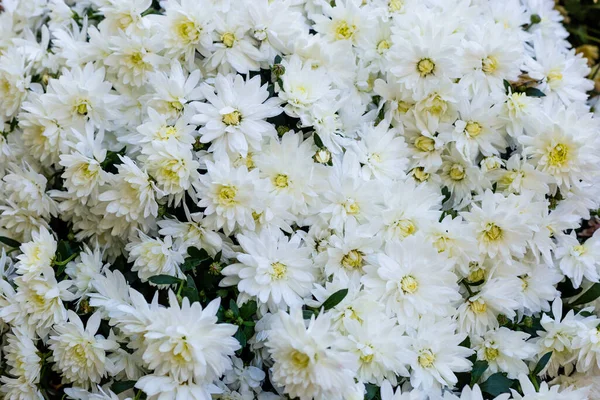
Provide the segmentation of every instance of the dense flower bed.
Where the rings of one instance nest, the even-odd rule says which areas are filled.
[[[600,208],[600,125],[591,111],[587,92],[593,88],[587,61],[571,47],[552,0],[2,0],[0,16],[0,326],[0,395],[7,399],[220,399],[427,400],[534,399],[575,400],[600,398],[600,314],[594,307],[600,294],[600,232],[581,224]]]

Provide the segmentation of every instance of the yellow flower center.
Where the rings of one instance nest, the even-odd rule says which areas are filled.
[[[226,47],[231,48],[235,44],[236,38],[234,33],[230,32],[225,32],[221,37],[221,41]]]
[[[560,167],[564,165],[568,160],[569,150],[567,146],[559,143],[551,149],[548,155],[549,165],[556,167]]]
[[[287,267],[284,263],[276,262],[271,264],[272,271],[270,273],[271,278],[274,280],[280,280],[286,276],[287,271]]]
[[[482,131],[482,127],[478,122],[470,121],[466,125],[465,129],[466,133],[471,137],[476,137],[480,135]]]
[[[234,186],[222,186],[219,191],[218,196],[218,201],[220,205],[226,206],[230,206],[235,204],[236,202],[237,188]]]
[[[549,83],[559,82],[563,79],[563,75],[561,71],[559,70],[552,70],[548,73],[547,78],[547,79]]]
[[[241,123],[242,116],[240,112],[236,110],[235,110],[230,113],[222,115],[222,122],[227,125],[230,126],[237,126]]]
[[[88,105],[86,101],[81,101],[75,108],[76,112],[80,115],[82,115],[84,116],[88,114]]]
[[[289,180],[287,175],[283,174],[278,174],[273,179],[273,183],[275,187],[282,189],[288,187],[289,183]]]
[[[409,111],[412,106],[410,103],[400,100],[402,101],[398,101],[397,110],[399,113],[404,114]]]
[[[435,64],[431,59],[427,58],[422,58],[417,64],[417,70],[419,73],[421,77],[426,77],[434,73],[435,71]]]
[[[183,110],[183,104],[179,101],[173,101],[169,103],[169,107],[170,107],[178,112]]]
[[[341,264],[346,268],[351,270],[354,269],[360,269],[363,265],[363,254],[361,251],[354,249],[349,252],[342,257]]]
[[[498,61],[496,57],[492,56],[488,56],[486,59],[482,60],[482,70],[487,74],[491,74],[493,73],[497,70],[498,66]]]
[[[500,227],[493,223],[488,223],[484,231],[484,239],[489,242],[492,242],[501,239],[503,235],[503,231]]]
[[[485,279],[485,270],[480,268],[478,268],[471,271],[468,276],[467,279],[470,283],[479,282]]]
[[[575,245],[572,250],[575,255],[579,256],[583,255],[586,251],[586,248],[582,245]]]
[[[346,202],[344,206],[345,209],[347,214],[351,215],[355,215],[356,214],[360,211],[360,207],[357,203],[352,200],[350,200]]]
[[[139,65],[144,63],[143,56],[141,52],[133,52],[129,57],[131,64],[136,65],[134,66],[139,66]]]
[[[425,171],[424,167],[418,167],[413,170],[413,175],[416,180],[420,182],[423,182],[428,180],[430,176],[430,174],[426,172]]]
[[[403,219],[401,220],[395,221],[393,225],[403,238],[411,235],[415,233],[416,229],[416,227],[412,221],[408,219]]]
[[[451,166],[449,173],[450,178],[455,181],[460,181],[464,179],[466,174],[464,166],[460,164],[455,164]]]
[[[472,311],[476,314],[481,314],[486,312],[487,310],[487,304],[479,299],[477,300],[469,303],[469,306]]]
[[[189,44],[197,43],[200,37],[200,32],[195,23],[188,19],[182,19],[175,27],[176,32],[180,39],[182,39],[184,43]]]
[[[493,361],[498,358],[498,357],[500,354],[499,350],[495,348],[490,347],[486,347],[484,351],[484,357],[486,361]]]
[[[291,358],[293,365],[299,369],[304,369],[308,367],[310,360],[310,358],[305,354],[296,350],[293,350],[291,354]]]
[[[388,8],[390,12],[400,12],[404,5],[404,0],[390,0],[388,4]]]
[[[391,46],[389,42],[388,41],[384,39],[379,42],[377,46],[377,52],[380,54],[382,54],[389,50]]]
[[[356,30],[356,26],[348,24],[348,22],[344,20],[336,22],[334,31],[335,33],[335,39],[340,40],[350,39],[354,34]]]
[[[439,116],[443,115],[446,111],[448,107],[447,103],[444,99],[443,100],[439,94],[435,94],[430,100],[430,104],[426,109],[426,111],[435,116]]]
[[[422,350],[419,352],[418,361],[419,365],[424,368],[431,368],[434,364],[435,360],[435,356],[431,350],[429,349],[424,349],[426,350]]]
[[[372,354],[368,354],[370,355],[362,355],[360,358],[360,359],[363,363],[367,363],[367,364],[372,362],[374,355]]]
[[[431,138],[426,136],[420,135],[415,141],[415,147],[421,151],[424,152],[431,152],[435,150],[435,143],[434,139]]]
[[[402,278],[400,282],[401,290],[402,290],[404,294],[414,294],[418,289],[419,285],[417,281],[414,277],[410,275],[407,275]]]

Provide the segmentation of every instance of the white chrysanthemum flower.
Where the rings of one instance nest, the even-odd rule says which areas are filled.
[[[25,280],[21,277],[14,279],[17,286],[15,298],[26,317],[26,320],[29,327],[37,332],[40,337],[44,338],[54,324],[58,324],[62,323],[66,320],[67,314],[63,301],[71,301],[76,297],[68,290],[72,285],[72,281],[68,280],[57,281],[52,270],[49,266],[41,271],[38,277],[29,280]]]
[[[255,229],[254,212],[260,209],[260,203],[262,195],[264,182],[259,177],[259,171],[255,169],[249,172],[245,165],[235,168],[231,166],[230,161],[226,158],[214,163],[206,161],[207,173],[201,176],[195,187],[200,199],[198,205],[205,208],[204,213],[216,229],[224,228],[226,235],[238,228]]]
[[[577,288],[581,285],[584,278],[589,281],[597,283],[600,279],[600,231],[596,231],[593,238],[589,239],[582,244],[578,241],[574,233],[567,235],[562,235],[558,237],[558,244],[555,255],[559,268],[566,276],[570,278],[575,288]]]
[[[175,204],[177,205],[181,202],[186,191],[190,190],[192,183],[198,180],[199,176],[198,169],[200,164],[195,159],[192,152],[191,146],[182,145],[173,140],[167,141],[154,141],[151,145],[143,147],[142,152],[143,156],[140,158],[148,172],[155,181],[157,186],[163,193],[172,197]]]
[[[150,74],[161,70],[168,63],[168,59],[158,54],[162,46],[159,37],[150,37],[147,35],[137,35],[131,34],[127,35],[123,32],[119,32],[117,36],[111,36],[109,42],[109,55],[103,60],[104,64],[108,66],[108,71],[115,74],[123,84],[139,87],[148,82]]]
[[[202,89],[199,85],[202,73],[199,69],[191,69],[188,76],[184,71],[180,63],[175,61],[171,63],[171,68],[168,74],[162,71],[152,74],[149,84],[153,89],[139,99],[144,102],[143,103],[145,109],[153,108],[164,117],[170,120],[184,116],[189,109],[193,101],[197,101],[203,99]]]
[[[315,204],[318,196],[317,190],[322,181],[323,170],[313,160],[316,147],[311,139],[303,141],[302,135],[289,130],[279,139],[271,139],[258,155],[253,158],[254,162],[259,169],[262,177],[269,179],[270,192],[279,198],[293,214],[309,214],[308,207]]]
[[[237,303],[242,303],[249,299],[257,299],[261,304],[266,304],[271,311],[302,306],[302,299],[309,294],[315,279],[313,268],[310,256],[312,250],[305,245],[299,235],[295,235],[288,239],[281,231],[262,229],[259,235],[250,232],[236,236],[243,250],[237,257],[239,263],[232,264],[223,269],[222,274],[226,277],[221,281],[220,286],[236,286],[241,293]]]
[[[94,313],[88,320],[85,327],[78,315],[69,309],[68,314],[68,322],[55,325],[53,334],[51,334],[48,343],[52,353],[53,369],[63,376],[64,380],[86,387],[100,382],[112,368],[112,364],[106,356],[106,351],[118,348],[118,343],[111,339],[106,339],[97,333],[101,320],[100,313]]]
[[[269,94],[265,85],[261,86],[261,81],[258,76],[245,81],[240,75],[218,75],[215,79],[214,89],[205,83],[201,88],[202,92],[207,99],[207,103],[198,102],[194,103],[197,113],[191,120],[194,124],[202,125],[200,132],[200,142],[212,144],[208,151],[213,151],[222,156],[229,152],[246,156],[249,150],[260,150],[263,137],[274,136],[276,132],[272,124],[264,120],[282,113],[277,97],[269,99]]]
[[[423,317],[418,322],[415,329],[408,332],[412,342],[411,350],[415,354],[410,363],[412,368],[410,378],[411,386],[425,390],[447,386],[453,387],[458,381],[455,373],[469,371],[472,365],[468,358],[473,352],[470,348],[460,346],[466,335],[456,334],[456,324],[451,319],[441,319],[436,321],[433,317]]]
[[[174,238],[177,247],[181,253],[185,253],[189,247],[194,247],[206,250],[209,255],[214,256],[222,249],[223,241],[219,234],[207,227],[207,222],[202,213],[187,214],[188,222],[182,222],[170,219],[165,219],[157,222],[160,228],[159,233],[164,236],[170,236]]]
[[[477,359],[488,362],[488,369],[484,378],[496,372],[507,372],[509,379],[515,379],[522,373],[526,374],[529,370],[525,361],[531,361],[536,352],[536,347],[530,342],[526,342],[530,335],[523,332],[518,332],[512,331],[504,327],[486,332],[482,337],[474,337],[472,342],[474,350],[477,352]]]
[[[28,89],[31,83],[31,76],[27,66],[25,58],[18,50],[16,46],[11,46],[5,51],[1,51],[0,62],[0,108],[2,111],[2,117],[8,119],[12,117],[18,112],[19,108],[26,97]]]
[[[3,385],[0,385],[0,393],[2,393],[6,399],[25,400],[44,400],[45,398],[37,385],[27,381],[24,377],[14,378],[6,376],[1,376],[0,381]]]
[[[513,389],[511,389],[514,400],[535,400],[539,399],[572,400],[587,399],[588,388],[575,389],[570,387],[562,388],[557,385],[550,387],[547,382],[542,382],[537,389],[525,374],[519,375],[519,383],[523,393],[523,395]]]
[[[138,240],[133,241],[127,244],[126,249],[129,253],[128,261],[133,263],[132,271],[136,271],[143,282],[147,282],[150,277],[158,275],[168,275],[183,279],[184,275],[179,266],[183,263],[184,258],[179,249],[174,249],[172,237],[168,236],[163,239],[157,238],[152,238],[140,231]]]
[[[7,372],[14,377],[21,378],[30,383],[35,384],[39,383],[42,366],[42,360],[34,341],[36,339],[34,335],[19,327],[14,327],[11,333],[6,334],[6,345],[3,350],[4,355],[8,368]]]
[[[526,224],[514,202],[518,199],[513,195],[505,196],[488,190],[481,197],[481,206],[473,204],[470,211],[461,213],[465,220],[470,223],[475,231],[479,249],[482,253],[486,253],[491,257],[500,256],[503,260],[510,263],[512,256],[523,257],[526,249],[526,242],[533,234],[535,227]]]
[[[178,57],[182,55],[187,64],[192,66],[196,51],[205,56],[209,56],[213,42],[212,37],[214,26],[214,22],[211,16],[215,12],[212,8],[211,1],[203,1],[199,2],[190,0],[178,0],[165,2],[165,16],[158,20],[159,24],[165,26],[165,41],[168,55],[172,57]]]
[[[349,345],[348,340],[331,329],[331,320],[327,314],[322,314],[315,318],[313,316],[306,327],[300,308],[294,308],[290,314],[280,311],[276,316],[268,333],[269,338],[266,344],[274,361],[272,382],[277,385],[282,386],[285,393],[303,400],[309,400],[315,398],[344,399],[346,393],[350,392],[355,385],[354,378],[357,368],[357,357],[346,349]]]
[[[57,248],[57,243],[54,237],[44,226],[37,231],[32,232],[32,241],[22,244],[20,247],[21,254],[16,258],[19,260],[15,266],[19,274],[26,280],[38,277],[42,271],[51,266],[54,259]]]
[[[102,165],[106,158],[107,150],[101,145],[105,134],[101,129],[95,136],[92,124],[86,124],[85,129],[85,135],[74,130],[73,133],[75,144],[70,143],[74,151],[69,154],[61,154],[59,164],[66,168],[62,175],[64,179],[64,184],[69,193],[74,193],[86,205],[89,196],[95,199],[98,194],[99,187],[103,185],[108,178],[108,174],[103,170]]]
[[[193,382],[199,385],[210,387],[211,382],[220,377],[232,364],[231,357],[240,346],[237,340],[233,336],[238,327],[230,324],[217,323],[217,313],[220,303],[219,298],[209,303],[204,309],[199,302],[190,304],[188,299],[184,298],[180,306],[174,293],[169,290],[169,299],[170,307],[166,308],[153,305],[151,309],[151,320],[143,335],[144,347],[142,359],[157,376],[169,376],[177,382]]]
[[[385,247],[385,253],[373,256],[373,265],[368,265],[364,267],[366,274],[362,279],[366,289],[370,291],[385,304],[387,313],[397,316],[399,323],[403,326],[408,326],[416,322],[424,314],[445,316],[452,304],[460,299],[457,283],[458,279],[451,269],[451,264],[443,257],[439,255],[431,245],[423,241],[418,235],[407,239],[402,242],[389,242]]]
[[[92,279],[109,265],[102,261],[103,254],[99,247],[95,247],[93,250],[84,244],[83,249],[76,260],[68,263],[65,269],[65,273],[72,279],[77,290],[75,295],[80,298],[93,290]]]
[[[409,376],[407,360],[415,356],[410,351],[410,339],[404,335],[403,329],[397,324],[396,320],[390,318],[383,314],[374,313],[367,316],[366,320],[360,322],[355,319],[348,320],[344,325],[347,331],[347,338],[353,343],[349,349],[357,355],[359,360],[358,365],[357,377],[360,381],[377,384],[381,384],[384,379],[396,383],[396,375]]]
[[[150,217],[156,217],[158,214],[158,205],[155,198],[160,194],[162,194],[148,175],[147,172],[143,171],[128,157],[120,156],[121,164],[117,165],[118,174],[110,180],[111,185],[97,197],[102,202],[106,202],[106,213],[114,215],[117,218],[123,218],[129,223],[142,223]]]

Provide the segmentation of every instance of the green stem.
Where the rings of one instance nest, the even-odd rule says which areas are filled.
[[[465,287],[469,294],[469,297],[472,297],[474,294],[470,287],[469,286],[465,281],[466,280],[461,280],[461,285],[462,283],[464,287]]]
[[[58,266],[64,266],[77,257],[78,253],[74,253],[65,260],[61,261],[55,261],[54,260],[53,265]]]
[[[530,374],[530,379],[537,393],[538,392],[539,392],[540,387],[538,382],[537,377],[533,376],[533,374]]]

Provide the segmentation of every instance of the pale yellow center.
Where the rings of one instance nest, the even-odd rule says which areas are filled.
[[[239,111],[235,110],[230,113],[222,115],[222,119],[223,123],[229,126],[236,126],[240,124],[242,117],[241,113]]]
[[[466,133],[471,137],[476,137],[480,135],[482,131],[482,127],[478,122],[470,121],[466,125],[465,129]]]
[[[427,58],[422,58],[417,64],[417,70],[419,73],[421,77],[426,77],[434,73],[435,71],[435,64],[431,59]]]
[[[349,252],[342,257],[341,264],[346,268],[351,270],[354,269],[360,269],[363,265],[363,254],[361,251],[354,249]]]
[[[218,193],[218,201],[220,205],[227,206],[235,205],[236,201],[237,189],[235,186],[222,186]]]
[[[464,166],[460,164],[454,164],[450,169],[449,174],[450,178],[455,181],[460,181],[464,179],[466,174]]]
[[[492,56],[488,56],[486,59],[482,60],[482,70],[487,74],[491,74],[493,73],[497,70],[498,66],[498,61],[496,57]]]
[[[422,350],[419,352],[418,361],[419,365],[424,368],[431,368],[434,364],[435,360],[435,356],[431,350],[429,349],[425,349],[427,350]]]
[[[469,306],[472,311],[476,314],[481,314],[486,312],[487,311],[487,307],[486,303],[478,299],[478,300],[471,302],[470,302]]]
[[[286,275],[287,271],[287,267],[284,263],[276,262],[271,264],[272,271],[271,269],[270,275],[273,280],[279,280],[283,279]]]
[[[291,354],[291,358],[292,362],[296,368],[300,369],[304,369],[308,367],[310,360],[310,358],[305,354],[296,350],[293,350]]]
[[[489,242],[495,241],[501,239],[503,235],[503,231],[500,227],[493,223],[488,223],[484,231],[484,239]]]
[[[346,20],[342,20],[335,23],[334,35],[337,40],[343,40],[350,39],[354,34],[356,30],[356,26],[352,24],[349,24]]]
[[[497,359],[500,353],[498,349],[490,347],[486,347],[484,351],[484,357],[486,361],[493,361]]]
[[[289,180],[287,175],[283,174],[277,174],[273,179],[273,183],[275,187],[282,189],[288,187],[289,183]]]
[[[435,150],[435,141],[431,138],[423,135],[418,137],[415,141],[415,146],[416,148],[423,152],[431,152]]]
[[[234,33],[230,32],[225,32],[221,37],[221,41],[226,47],[231,48],[235,44],[236,38]]]
[[[564,165],[568,160],[569,150],[567,146],[559,143],[550,150],[548,154],[548,160],[550,165],[556,167],[560,167]]]
[[[414,294],[418,289],[419,285],[417,281],[414,277],[410,275],[406,275],[401,279],[400,283],[401,289],[404,293],[405,294]]]

